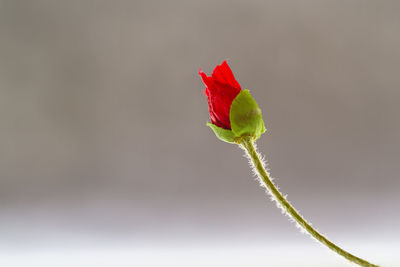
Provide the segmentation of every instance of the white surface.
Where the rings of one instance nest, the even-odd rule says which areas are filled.
[[[324,248],[312,243],[308,247],[282,244],[274,247],[260,246],[246,247],[222,245],[218,246],[214,245],[208,246],[196,245],[166,247],[158,246],[130,247],[119,247],[87,248],[63,250],[53,249],[1,252],[0,257],[0,266],[15,267],[46,267],[83,266],[87,267],[116,266],[122,267],[129,266],[141,266],[145,267],[158,266],[186,266],[190,267],[205,266],[230,266],[234,267],[245,266],[332,266],[352,266],[340,257],[335,255]],[[399,254],[399,243],[388,246],[382,245],[373,247],[360,244],[350,247],[357,247],[357,251],[374,263],[384,266],[400,266]]]

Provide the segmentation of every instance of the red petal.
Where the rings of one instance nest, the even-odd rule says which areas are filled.
[[[216,67],[213,72],[212,76],[215,81],[221,84],[225,84],[240,91],[241,88],[239,84],[236,80],[229,66],[225,60],[221,65],[216,66]]]
[[[200,68],[199,73],[203,81],[206,86],[205,93],[207,97],[211,122],[217,126],[227,129],[231,129],[230,121],[229,117],[230,107],[234,99],[239,93],[241,89],[240,85],[235,79],[233,74],[225,60],[221,65],[216,66],[211,77],[208,77]]]

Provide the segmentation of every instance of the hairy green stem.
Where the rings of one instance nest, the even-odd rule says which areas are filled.
[[[253,141],[251,137],[246,137],[241,139],[238,143],[244,147],[248,154],[255,168],[263,182],[271,194],[286,213],[292,218],[305,230],[312,236],[317,240],[338,254],[344,257],[348,260],[361,266],[375,267],[379,266],[370,263],[362,259],[357,257],[342,249],[330,241],[325,237],[318,232],[296,211],[286,199],[279,191],[271,180],[268,173],[264,167],[263,163],[260,158],[255,148]]]

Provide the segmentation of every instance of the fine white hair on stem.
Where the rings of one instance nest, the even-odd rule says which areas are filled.
[[[249,160],[250,166],[252,166],[253,173],[257,175],[260,185],[266,188],[266,190],[271,199],[276,203],[277,207],[281,209],[282,213],[288,216],[291,221],[295,222],[297,227],[301,230],[302,233],[307,233],[315,240],[325,245],[333,251],[350,261],[358,264],[362,266],[377,266],[353,255],[339,247],[322,235],[306,221],[294,207],[287,200],[287,196],[282,194],[277,187],[272,181],[268,172],[265,167],[266,165],[265,159],[258,153],[252,137],[244,137],[240,143],[241,147],[246,151],[246,155]]]
[[[282,205],[279,201],[272,193],[268,188],[263,180],[254,163],[249,153],[246,148],[242,145],[239,146],[245,151],[244,158],[245,156],[248,160],[249,164],[251,167],[253,176],[257,178],[256,179],[261,187],[265,188],[265,190],[271,200],[271,201],[275,202],[276,206],[280,209],[282,214],[286,215],[290,221],[294,223],[301,233],[309,235],[312,239],[318,242],[318,240],[314,238],[311,234],[307,232],[305,228],[300,225],[288,212]],[[256,143],[253,143],[254,148],[261,162],[264,169],[265,169],[272,182],[276,179],[272,177],[270,175],[270,168],[267,167],[268,165],[264,155],[261,155],[258,151]],[[286,200],[290,203],[287,199],[287,195],[283,195]],[[274,184],[276,188],[280,191],[279,187],[275,184]],[[295,210],[299,213],[297,209]],[[308,223],[311,225],[311,223],[307,222]]]

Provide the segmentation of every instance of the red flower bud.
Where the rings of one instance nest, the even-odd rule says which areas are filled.
[[[212,124],[225,129],[231,130],[230,113],[231,104],[236,97],[241,91],[241,87],[235,78],[231,70],[226,61],[225,61],[220,65],[216,66],[211,76],[209,77],[200,69],[199,73],[201,76],[203,81],[206,86],[205,93],[207,97],[209,107],[209,111],[210,117]]]

